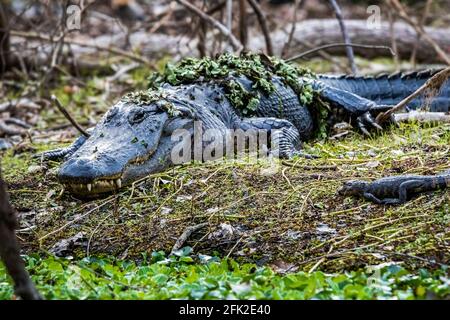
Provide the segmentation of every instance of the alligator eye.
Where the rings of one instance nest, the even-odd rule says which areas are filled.
[[[147,114],[145,111],[141,109],[139,109],[131,111],[128,117],[129,122],[132,124],[140,123],[141,122],[146,118]]]
[[[106,118],[106,122],[110,122],[114,116],[118,113],[118,108],[115,107],[113,108],[107,113]]]

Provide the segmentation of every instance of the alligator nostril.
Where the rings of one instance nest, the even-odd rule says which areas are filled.
[[[74,159],[72,158],[62,165],[59,171],[59,178],[64,181],[89,182],[96,178],[99,174],[98,169],[94,166],[92,162],[86,159],[78,159],[80,158]]]
[[[121,174],[123,167],[115,158],[103,153],[97,153],[96,158],[88,158],[84,157],[80,158],[71,158],[62,165],[58,174],[58,178],[62,181],[68,183],[90,183],[97,179],[115,177]]]

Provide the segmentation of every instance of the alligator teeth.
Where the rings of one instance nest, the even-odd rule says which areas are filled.
[[[115,181],[118,188],[121,188],[122,184],[122,182],[120,178],[118,179],[115,180]]]
[[[90,193],[92,189],[92,184],[87,184],[87,188]]]

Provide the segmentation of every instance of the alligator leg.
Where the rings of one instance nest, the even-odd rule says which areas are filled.
[[[356,124],[364,134],[370,134],[366,127],[372,127],[382,131],[382,127],[377,124],[370,111],[384,108],[386,106],[378,106],[376,102],[362,97],[350,92],[329,86],[320,81],[313,81],[312,85],[315,90],[319,90],[322,98],[332,104],[345,109],[351,114],[356,116]]]
[[[363,195],[363,197],[367,200],[371,201],[377,204],[382,204],[382,200],[381,200],[371,193],[365,192]]]
[[[401,204],[406,202],[408,198],[408,192],[418,188],[420,189],[420,188],[425,186],[425,182],[424,182],[420,180],[409,180],[411,181],[406,181],[402,183],[399,187],[399,198],[386,198],[382,200],[381,199],[381,204],[385,204],[394,205]]]
[[[266,118],[244,118],[239,124],[237,128],[244,131],[251,130],[265,130],[271,138],[271,153],[276,155],[281,158],[290,158],[296,155],[308,158],[313,158],[313,156],[303,153],[300,149],[301,141],[299,132],[295,126],[289,121],[282,119],[268,117]]]
[[[69,146],[65,148],[60,148],[48,151],[43,152],[36,155],[35,156],[36,158],[40,158],[44,160],[58,160],[62,159],[66,157],[70,157],[74,152],[80,148],[87,139],[88,138],[82,135],[81,135]]]

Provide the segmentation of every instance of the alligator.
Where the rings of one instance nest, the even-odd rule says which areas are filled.
[[[241,130],[265,130],[269,136],[278,136],[267,147],[280,158],[289,158],[297,155],[310,157],[301,151],[301,143],[313,138],[323,120],[329,125],[344,121],[351,123],[368,135],[371,129],[378,131],[382,129],[373,118],[380,112],[385,111],[413,92],[439,70],[369,76],[335,75],[313,75],[277,59],[253,54],[249,65],[258,65],[256,69],[245,72],[239,69],[223,72],[224,63],[229,67],[243,57],[222,58],[207,60],[214,68],[204,68],[206,60],[198,60],[192,65],[185,61],[180,63],[182,73],[176,73],[172,68],[157,84],[157,90],[128,94],[111,107],[92,130],[89,137],[80,136],[70,147],[47,152],[40,156],[46,159],[64,158],[58,174],[59,180],[71,194],[80,197],[92,197],[118,189],[150,174],[162,171],[176,164],[170,155],[180,142],[172,137],[181,128],[189,133],[189,142],[195,138],[195,123],[200,121],[204,129],[213,129],[225,136],[228,129]],[[431,102],[422,97],[409,102],[408,108],[415,110],[427,102],[431,111],[448,111],[450,104],[450,86],[447,82]],[[238,86],[245,93],[237,96],[229,88]],[[203,150],[213,142],[203,137]],[[237,107],[242,100],[246,100],[246,106]],[[203,68],[200,76],[193,71]],[[263,89],[270,85],[275,90]],[[319,105],[327,107],[320,110]]]
[[[353,180],[345,182],[343,186],[338,190],[338,194],[346,196],[360,196],[377,204],[394,205],[403,204],[413,196],[419,193],[441,189],[444,189],[450,186],[450,172],[446,172],[438,175],[403,175],[386,177],[370,182],[358,180]]]

